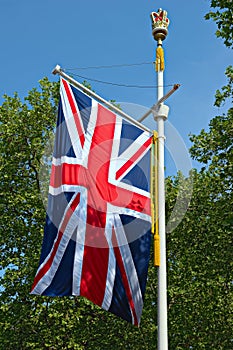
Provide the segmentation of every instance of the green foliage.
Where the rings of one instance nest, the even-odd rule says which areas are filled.
[[[232,190],[233,156],[233,108],[230,108],[227,112],[227,114],[222,116],[217,116],[211,120],[209,127],[210,127],[208,132],[202,130],[198,136],[192,135],[191,138],[193,145],[190,150],[192,157],[200,162],[204,163],[206,165],[202,168],[207,170],[215,177],[215,181],[218,181],[219,190],[223,192],[227,191],[228,192]],[[232,67],[227,67],[226,74],[228,78],[228,84],[222,88],[222,93],[219,89],[216,93],[216,99],[215,104],[219,107],[229,98],[233,103],[233,72]]]
[[[167,235],[168,275],[168,299],[169,337],[170,349],[215,349],[230,350],[232,346],[232,338],[231,334],[233,323],[232,317],[233,307],[233,294],[232,231],[232,207],[233,203],[232,194],[222,192],[221,181],[208,171],[196,172],[192,171],[193,196],[191,202],[184,218],[178,227]],[[167,179],[167,209],[173,210],[169,203],[173,206],[176,198],[176,192],[180,191],[177,179]],[[182,191],[189,186],[190,177],[183,182]]]
[[[225,102],[227,98],[230,98],[231,100],[231,104],[233,101],[233,87],[232,89],[233,83],[233,67],[231,66],[227,67],[227,68],[225,73],[228,79],[228,84],[220,89],[223,91],[217,90],[215,96],[215,101],[214,105],[218,107],[220,107]]]
[[[189,348],[198,349],[232,349],[232,341],[231,330],[233,326],[233,270],[232,249],[233,239],[232,235],[233,219],[232,209],[233,205],[232,185],[233,169],[233,110],[231,107],[225,115],[216,117],[211,120],[208,131],[202,130],[198,136],[192,135],[190,140],[194,143],[190,151],[193,158],[204,164],[200,173],[193,172],[193,195],[191,203],[183,220],[176,231],[171,233],[171,239],[176,240],[177,246],[176,259],[169,261],[175,276],[170,276],[171,289],[169,292],[172,302],[175,306],[171,307],[169,315],[171,332],[174,327],[172,348],[179,349]],[[220,107],[228,98],[232,100],[232,69],[230,66],[226,72],[229,83],[216,93],[216,105]],[[177,316],[179,309],[180,323],[174,323],[173,317]],[[175,181],[172,185],[177,186]]]
[[[41,86],[41,93],[34,89],[30,92],[24,103],[22,103],[16,93],[13,98],[5,96],[5,101],[0,108],[0,153],[1,161],[0,170],[2,175],[0,183],[1,209],[1,251],[2,261],[0,268],[5,268],[7,274],[7,267],[14,265],[14,274],[15,278],[22,273],[23,268],[27,266],[28,262],[25,258],[31,254],[24,242],[34,245],[38,248],[38,233],[40,241],[44,212],[41,199],[38,195],[40,185],[38,174],[40,162],[45,144],[49,134],[54,127],[56,108],[51,103],[53,100],[57,105],[57,98],[53,98],[57,92],[58,86],[49,82],[47,78],[40,82]]]
[[[230,48],[233,44],[233,4],[232,0],[211,0],[211,7],[216,11],[210,11],[205,17],[206,20],[212,19],[216,22],[218,30],[215,32],[216,36],[222,38],[224,42],[225,45]]]

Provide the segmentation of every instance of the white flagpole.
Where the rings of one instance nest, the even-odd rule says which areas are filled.
[[[166,111],[162,115],[161,110],[168,106],[163,105],[158,112],[158,114],[154,117],[157,122],[158,142],[158,162],[157,160],[158,168],[158,214],[159,212],[158,224],[160,240],[160,265],[158,268],[158,350],[167,350],[168,348],[167,311],[167,283],[166,260],[166,243],[165,220],[165,188],[164,181],[165,183],[164,160],[164,145],[165,141],[164,128],[164,122],[166,119]],[[158,99],[163,96],[163,70],[158,73]]]
[[[167,315],[167,282],[166,259],[166,243],[165,220],[165,182],[164,159],[164,145],[165,141],[164,128],[164,123],[168,115],[169,108],[161,102],[154,112],[154,118],[157,122],[158,142],[158,158],[157,162],[158,166],[158,228],[160,239],[160,263],[158,269],[158,350],[168,350],[168,338]],[[159,8],[158,13],[154,12],[151,13],[152,25],[152,33],[157,43],[156,57],[157,85],[158,85],[157,92],[157,101],[160,101],[164,95],[164,84],[163,80],[164,62],[164,55],[162,46],[162,42],[166,37],[168,32],[167,29],[169,22],[167,18],[167,12]]]

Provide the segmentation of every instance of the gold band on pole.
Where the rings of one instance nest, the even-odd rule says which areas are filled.
[[[152,228],[152,232],[154,240],[154,266],[159,268],[160,264],[160,239],[158,225],[158,157],[158,149],[157,145],[158,141],[158,135],[156,131],[154,131],[153,136],[152,146],[151,159],[151,206]]]
[[[162,47],[163,46],[158,46],[156,50],[156,60],[155,62],[156,72],[163,71],[164,71],[165,66],[164,59],[164,51]]]

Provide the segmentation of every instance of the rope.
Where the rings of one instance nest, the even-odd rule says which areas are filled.
[[[115,83],[107,81],[104,81],[88,77],[77,74],[72,73],[71,75],[74,76],[81,78],[88,81],[93,81],[99,83],[115,86],[130,88],[134,88],[151,89],[158,88],[158,86],[154,85],[139,85],[129,84]],[[166,87],[174,86],[174,84],[168,84],[163,86]]]
[[[66,69],[70,71],[73,70],[79,70],[96,69],[107,69],[116,68],[127,67],[138,66],[145,65],[154,64],[154,62],[143,62],[141,63],[122,64],[108,65],[94,66],[78,67],[72,68],[68,68]]]

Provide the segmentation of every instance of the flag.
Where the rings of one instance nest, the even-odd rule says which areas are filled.
[[[104,309],[119,316],[135,325],[139,325],[143,304],[148,268],[151,237],[150,180],[150,154],[152,135],[122,118],[61,78],[60,87],[60,98],[48,198],[48,204],[41,255],[38,270],[35,277],[31,292],[33,294],[49,296],[82,296]]]

